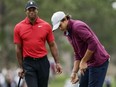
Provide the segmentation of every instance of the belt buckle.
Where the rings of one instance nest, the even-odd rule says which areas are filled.
[[[36,60],[34,61],[39,60],[37,58],[33,58],[33,60]]]
[[[33,60],[38,60],[35,58],[33,58]]]

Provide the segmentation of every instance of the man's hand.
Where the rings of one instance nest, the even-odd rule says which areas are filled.
[[[80,72],[83,76],[85,71],[86,71],[87,67],[87,63],[86,62],[82,62],[81,60],[80,64],[79,69],[80,67]]]
[[[71,82],[72,84],[76,84],[79,80],[79,77],[78,79],[77,73],[72,72],[71,77],[70,75]]]
[[[22,78],[23,78],[25,74],[24,69],[20,68],[19,73],[18,71],[18,76]]]
[[[83,58],[82,58],[79,66],[81,74],[84,75],[84,73],[86,70],[88,66],[87,65],[87,61],[89,61],[92,56],[94,52],[95,51],[92,51],[88,49],[87,49]]]
[[[62,72],[62,68],[60,64],[61,63],[56,63],[56,73],[61,74]]]

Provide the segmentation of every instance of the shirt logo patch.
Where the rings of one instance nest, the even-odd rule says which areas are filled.
[[[43,26],[38,26],[39,28]]]

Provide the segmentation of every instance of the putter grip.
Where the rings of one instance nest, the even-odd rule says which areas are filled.
[[[19,87],[20,87],[21,77],[19,77],[18,86]]]

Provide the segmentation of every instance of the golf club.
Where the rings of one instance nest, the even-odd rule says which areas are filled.
[[[20,77],[19,76],[18,87],[20,87],[20,83],[22,78]]]

